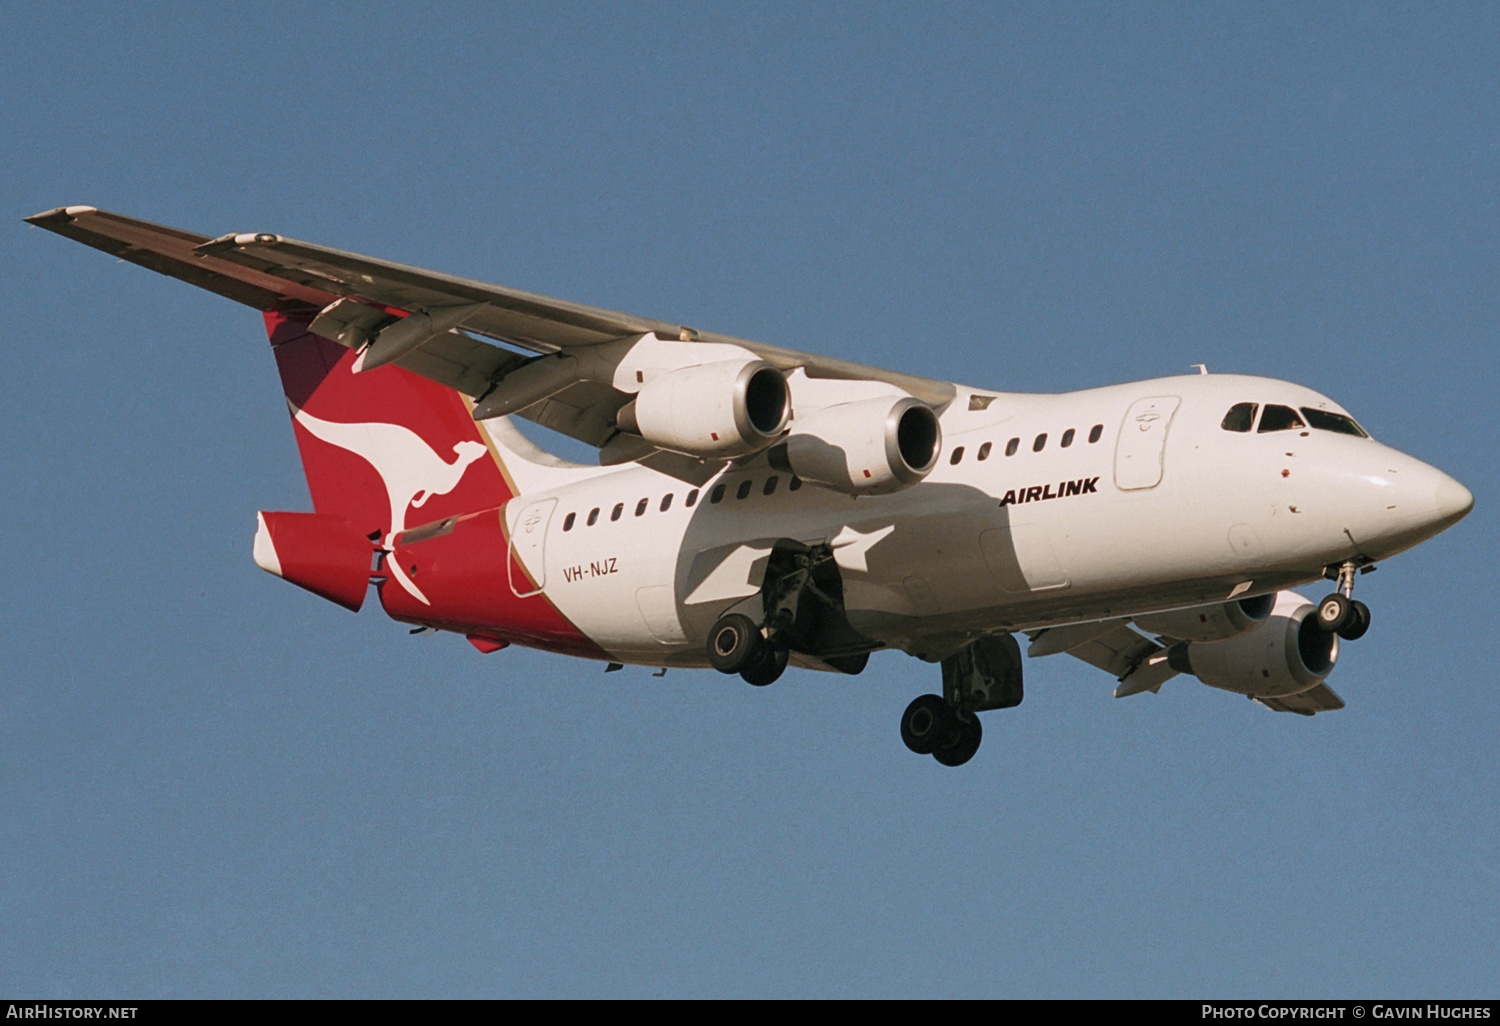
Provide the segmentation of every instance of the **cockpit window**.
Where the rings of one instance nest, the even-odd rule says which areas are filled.
[[[1250,432],[1259,403],[1239,403],[1232,407],[1226,415],[1221,425],[1223,430],[1234,432]]]
[[[1367,433],[1362,429],[1348,416],[1327,411],[1304,407],[1301,411],[1310,426],[1319,430],[1325,430],[1364,438],[1368,437]]]
[[[1267,405],[1261,419],[1258,431],[1262,433],[1303,428],[1305,425],[1294,409],[1278,405]]]

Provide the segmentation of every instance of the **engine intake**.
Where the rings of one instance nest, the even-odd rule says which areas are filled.
[[[660,448],[699,457],[729,458],[754,452],[769,445],[784,432],[791,415],[790,392],[782,372],[762,361],[731,361],[681,369],[649,381],[617,414],[617,424],[622,431],[636,434]]]
[[[1250,632],[1231,639],[1204,643],[1192,642],[1172,647],[1168,654],[1172,668],[1193,675],[1207,685],[1247,695],[1273,697],[1296,694],[1318,685],[1332,672],[1338,658],[1338,635],[1323,631],[1317,624],[1314,604],[1295,592],[1283,591],[1276,594],[1274,607],[1266,620]]]
[[[1151,633],[1185,641],[1204,643],[1225,640],[1248,633],[1263,624],[1271,614],[1275,603],[1275,595],[1264,595],[1256,597],[1135,617],[1136,625]]]
[[[941,429],[936,414],[918,399],[909,396],[876,398],[827,407],[794,424],[785,444],[767,454],[772,465],[795,474],[799,478],[849,494],[878,494],[899,491],[924,479],[935,466],[941,449]]]

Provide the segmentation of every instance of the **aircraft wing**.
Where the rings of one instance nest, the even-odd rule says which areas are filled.
[[[1290,712],[1305,716],[1312,716],[1319,712],[1336,711],[1345,707],[1343,700],[1325,684],[1319,684],[1311,689],[1297,694],[1278,698],[1258,697],[1254,700],[1274,711]]]
[[[739,346],[784,371],[801,368],[809,377],[886,382],[940,408],[955,396],[952,384],[688,328],[679,324],[611,311],[425,270],[264,233],[231,234],[212,239],[84,206],[54,209],[26,218],[27,222],[261,310],[317,309],[346,326],[357,316],[369,318],[372,329],[400,314],[463,309],[462,330],[446,330],[393,362],[476,398],[526,359],[508,349],[471,337],[470,332],[538,355],[573,350],[649,333],[668,339]],[[582,381],[519,414],[598,447],[615,434],[614,413],[629,398],[602,383]]]

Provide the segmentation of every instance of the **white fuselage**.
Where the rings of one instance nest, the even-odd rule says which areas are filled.
[[[1368,438],[1311,428],[1241,433],[1220,427],[1230,407],[1245,402],[1344,412],[1327,398],[1292,383],[1233,375],[1196,375],[1153,380],[1059,395],[1003,394],[963,388],[941,416],[944,449],[935,470],[919,484],[889,495],[853,497],[792,479],[759,457],[696,488],[691,485],[639,465],[516,474],[525,491],[505,511],[512,533],[523,519],[533,527],[515,553],[562,614],[617,660],[657,665],[705,665],[704,639],[715,618],[740,604],[754,609],[771,544],[783,538],[834,545],[850,623],[870,638],[937,660],[980,634],[1145,613],[1270,592],[1319,579],[1330,564],[1381,560],[1440,531],[1468,510],[1469,493],[1436,469]]]

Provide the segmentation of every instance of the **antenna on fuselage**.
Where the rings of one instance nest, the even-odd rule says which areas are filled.
[[[1205,364],[1201,363],[1191,365],[1192,368],[1197,369],[1200,375],[1207,375],[1209,372]]]

